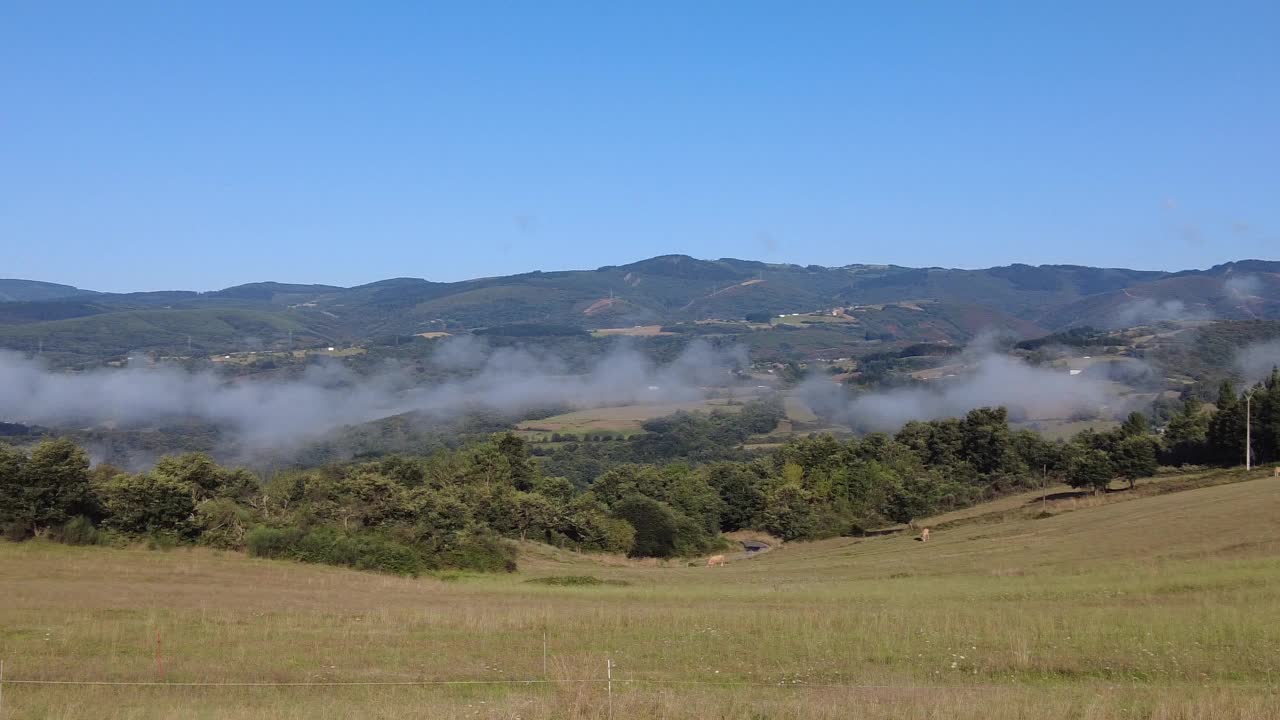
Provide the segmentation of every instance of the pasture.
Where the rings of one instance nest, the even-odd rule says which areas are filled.
[[[0,652],[6,680],[160,682],[155,639],[161,637],[164,685],[3,685],[4,719],[18,718],[609,718],[606,661],[613,661],[612,718],[843,718],[1260,720],[1280,716],[1280,482],[1264,467],[1247,480],[1240,469],[1165,477],[1141,493],[1057,500],[1045,517],[1034,493],[935,520],[928,545],[906,535],[789,544],[748,560],[730,552],[728,567],[710,568],[684,561],[640,562],[526,544],[519,574],[408,579],[264,560],[200,549],[157,551],[0,543]],[[514,681],[538,683],[426,685],[422,681]],[[532,583],[528,580],[568,576],[601,580]],[[186,686],[208,682],[312,685]]]
[[[738,404],[729,404],[729,399],[710,399],[685,402],[642,404],[582,409],[545,418],[525,421],[517,425],[517,429],[526,433],[571,433],[575,434],[592,433],[618,433],[627,434],[641,432],[643,423],[648,420],[673,414],[677,412],[708,412],[714,410],[737,412],[742,406]]]

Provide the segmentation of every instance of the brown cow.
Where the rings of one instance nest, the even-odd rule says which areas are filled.
[[[929,540],[930,532],[929,528],[925,528],[921,530],[920,538],[922,542],[928,542]]]
[[[707,567],[722,567],[726,565],[726,560],[724,555],[715,555],[708,558],[707,563]]]

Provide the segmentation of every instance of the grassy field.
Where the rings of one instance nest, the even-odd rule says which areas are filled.
[[[7,680],[156,681],[156,634],[161,635],[166,686],[4,685],[4,718],[610,718],[605,661],[614,661],[613,718],[848,718],[1249,720],[1280,717],[1280,485],[1266,468],[1245,481],[1241,470],[1164,478],[1144,493],[1056,501],[1042,518],[1035,493],[932,521],[936,531],[927,545],[905,535],[792,544],[721,569],[588,556],[526,545],[521,572],[510,576],[406,579],[268,561],[203,550],[147,551],[0,543],[0,655]],[[174,686],[184,681],[285,683],[550,680],[536,684],[220,687]],[[561,587],[529,583],[530,578],[592,575],[618,584]]]
[[[543,433],[620,433],[627,434],[641,432],[644,421],[673,414],[680,411],[695,412],[708,412],[714,410],[723,410],[727,412],[737,412],[742,405],[730,405],[728,399],[712,399],[678,403],[642,404],[583,409],[541,419],[525,421],[516,426],[521,431]]]

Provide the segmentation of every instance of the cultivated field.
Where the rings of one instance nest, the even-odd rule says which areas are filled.
[[[583,409],[541,419],[525,421],[517,425],[517,429],[523,431],[549,433],[633,433],[640,432],[645,421],[682,411],[691,412],[708,412],[714,410],[737,412],[742,405],[730,405],[728,399],[712,399],[678,403],[644,404]],[[745,396],[739,402],[747,400],[751,396]]]
[[[1245,482],[1241,470],[1164,479],[1142,497],[1060,501],[1041,519],[1034,494],[948,518],[925,544],[904,535],[789,545],[718,569],[590,557],[534,546],[525,547],[521,572],[512,576],[404,579],[195,550],[149,551],[0,543],[0,650],[6,680],[157,681],[156,636],[162,641],[165,686],[4,684],[3,714],[9,718],[610,718],[606,660],[614,661],[612,718],[944,718],[948,720],[1073,718],[1258,719],[1280,717],[1280,482],[1266,469]],[[532,684],[187,686],[178,683],[440,682],[538,680]],[[573,575],[627,583],[563,587],[528,583],[531,578]],[[1154,495],[1162,490],[1213,483],[1230,483]]]

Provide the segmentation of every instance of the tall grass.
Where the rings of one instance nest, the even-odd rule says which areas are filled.
[[[6,720],[16,717],[191,718],[305,717],[606,718],[605,661],[615,662],[614,718],[1136,718],[1226,720],[1280,717],[1280,491],[1272,481],[1260,480],[1080,509],[1046,519],[1010,517],[940,530],[927,546],[904,536],[791,545],[723,569],[634,563],[527,546],[519,575],[412,579],[183,548],[170,553],[33,543],[0,545],[0,651],[9,679],[156,680],[155,636],[162,637],[167,682],[282,682],[548,679],[539,685],[234,688],[5,686]],[[534,577],[589,576],[628,583],[528,583]]]

